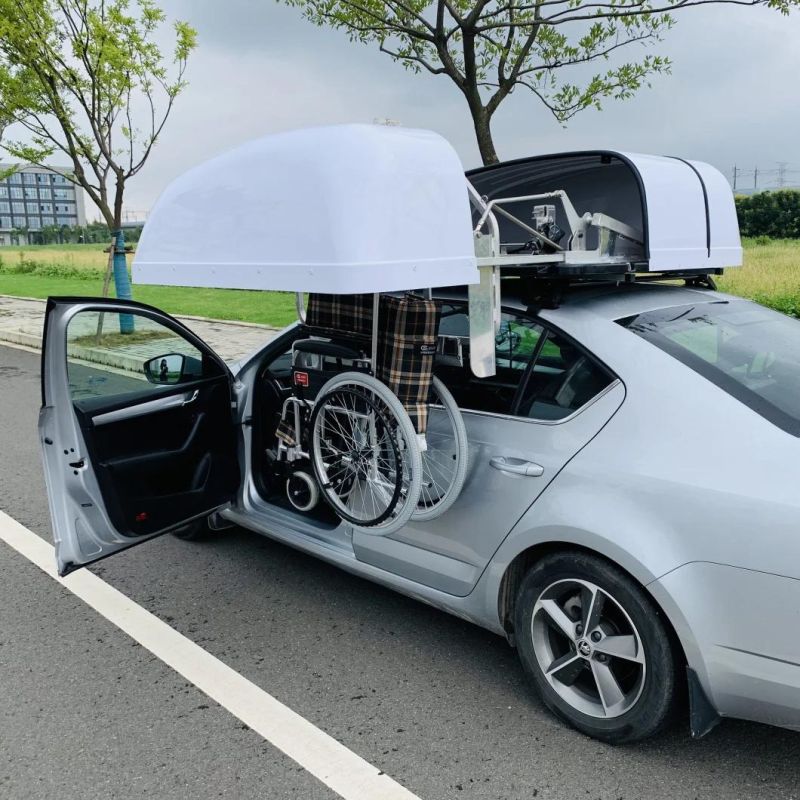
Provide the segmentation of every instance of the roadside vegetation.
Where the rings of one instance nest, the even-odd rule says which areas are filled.
[[[54,245],[50,246],[0,247],[0,294],[44,299],[51,295],[74,296],[101,296],[108,256],[99,245]],[[208,317],[265,324],[281,328],[296,319],[294,296],[288,293],[277,292],[148,286],[134,285],[133,296],[135,300],[156,306],[171,314]]]
[[[751,299],[782,312],[800,318],[800,240],[790,239],[770,239],[766,237],[744,240],[745,252],[743,268],[727,270],[724,275],[717,279],[718,288],[722,291]]]
[[[735,199],[737,214],[741,235],[745,237],[760,237],[764,236],[776,238],[796,239],[800,238],[800,190],[781,189],[763,191],[748,195],[737,195]]]
[[[0,248],[0,294],[44,299],[50,295],[101,295],[107,257],[99,245],[53,245]],[[134,300],[158,306],[169,313],[243,321],[282,327],[295,319],[294,297],[289,293],[278,292],[144,286],[134,285]],[[720,290],[752,299],[783,312],[800,318],[800,240],[759,238],[745,240],[745,265],[740,269],[731,269],[717,281]]]

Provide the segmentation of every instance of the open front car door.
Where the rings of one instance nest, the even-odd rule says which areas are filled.
[[[203,517],[232,500],[240,482],[231,375],[224,362],[188,329],[158,309],[136,303],[94,298],[50,298],[47,308],[42,363],[42,404],[39,427],[59,575],[64,575],[79,567]]]

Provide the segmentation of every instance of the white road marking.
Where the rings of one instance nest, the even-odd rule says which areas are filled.
[[[0,539],[6,543],[185,678],[228,711],[346,800],[420,800],[419,798],[333,738],[88,570],[80,570],[62,578],[57,575],[53,546],[0,510]]]

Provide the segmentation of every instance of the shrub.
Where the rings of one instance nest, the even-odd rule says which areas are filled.
[[[800,318],[800,292],[793,294],[768,295],[762,293],[756,294],[753,298],[756,302],[788,315]]]
[[[102,279],[105,271],[101,269],[91,268],[82,268],[64,265],[41,262],[25,258],[21,256],[18,263],[6,264],[0,259],[0,274],[33,275],[50,278],[72,278],[84,280],[95,280]]]
[[[735,200],[741,234],[746,237],[757,238],[757,244],[765,244],[767,238],[800,238],[800,190],[779,190],[777,191],[767,191],[747,196],[737,196]]]

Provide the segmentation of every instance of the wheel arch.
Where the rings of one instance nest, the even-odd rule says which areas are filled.
[[[553,540],[538,543],[528,547],[518,553],[507,566],[500,582],[497,599],[499,619],[509,641],[514,644],[513,619],[518,588],[525,575],[533,565],[549,554],[561,552],[578,552],[596,557],[619,569],[640,586],[666,621],[667,632],[676,650],[676,654],[683,665],[689,666],[687,652],[676,625],[669,614],[650,589],[650,583],[643,583],[639,577],[617,561],[590,547],[572,542]]]
[[[533,565],[549,554],[570,551],[591,555],[602,560],[620,570],[640,586],[660,613],[665,623],[668,637],[673,645],[678,663],[684,669],[685,679],[683,701],[689,712],[689,727],[693,738],[701,738],[714,729],[722,718],[714,705],[709,688],[709,677],[701,654],[678,605],[672,597],[664,593],[664,588],[658,580],[644,582],[623,565],[607,555],[587,546],[567,541],[550,540],[538,543],[520,551],[507,566],[499,585],[498,596],[498,613],[500,622],[510,643],[514,645],[513,619],[518,588],[525,575]]]

